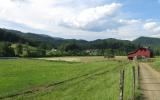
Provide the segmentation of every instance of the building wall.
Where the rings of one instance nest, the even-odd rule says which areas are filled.
[[[149,58],[153,55],[151,55],[151,51],[145,48],[141,48],[136,51],[136,52],[128,54],[128,59],[133,60],[134,57],[145,57]]]

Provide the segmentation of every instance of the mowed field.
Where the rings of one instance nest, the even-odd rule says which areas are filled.
[[[32,59],[1,59],[0,62],[0,99],[15,100],[117,100],[119,95],[119,74],[120,70],[125,69],[125,85],[124,96],[125,100],[130,100],[132,96],[131,97],[132,91],[132,70],[133,62],[129,62],[128,60],[124,60],[117,59],[113,59],[109,60],[102,57],[101,58],[95,57],[89,57],[85,58],[79,58],[80,60],[78,62],[70,61],[69,62],[65,61],[59,61]]]
[[[82,57],[84,56],[78,57],[80,56],[76,56],[72,57],[50,57],[44,58],[46,57],[42,58],[35,58],[38,59],[46,60],[55,61],[60,61],[75,62],[84,62],[99,61],[114,60],[121,60],[122,61],[127,60],[127,57],[125,56],[115,56],[117,57],[110,59],[112,58],[109,59],[105,58],[104,60],[104,56],[86,56]]]

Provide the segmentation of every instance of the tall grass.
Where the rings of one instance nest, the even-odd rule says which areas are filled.
[[[152,67],[158,71],[160,71],[160,57],[157,57],[151,60],[153,61],[148,63],[152,66],[150,67]]]
[[[12,98],[10,99],[31,100],[117,100],[119,95],[119,71],[125,67],[126,72],[125,73],[125,96],[124,94],[125,100],[130,100],[132,87],[131,88],[132,79],[131,75],[132,75],[131,69],[133,64],[126,61],[121,62],[117,61],[107,61],[89,62],[85,63],[81,62],[61,62],[38,60],[23,59],[15,60],[11,59],[13,60],[0,60],[0,95],[1,97],[30,89],[37,87],[41,87],[54,83],[59,82],[73,78],[75,78],[74,80],[68,81],[54,86],[50,89],[44,89],[44,90],[33,93]]]

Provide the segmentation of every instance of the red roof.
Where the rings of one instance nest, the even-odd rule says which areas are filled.
[[[128,59],[132,59],[131,60],[135,57],[143,57],[141,56],[146,57],[152,57],[153,56],[151,51],[147,48],[140,48],[132,52],[128,53]]]

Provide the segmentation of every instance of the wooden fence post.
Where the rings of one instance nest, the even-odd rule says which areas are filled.
[[[119,87],[120,89],[119,100],[123,100],[123,96],[124,88],[124,70],[120,71],[120,78]]]
[[[132,94],[133,92],[132,97],[133,95],[132,99],[133,100],[135,100],[135,82],[136,84],[135,79],[135,67],[133,65],[132,69],[133,77],[133,84],[132,82],[133,88],[132,86],[133,91]]]
[[[138,63],[138,85],[140,82],[140,67]]]

